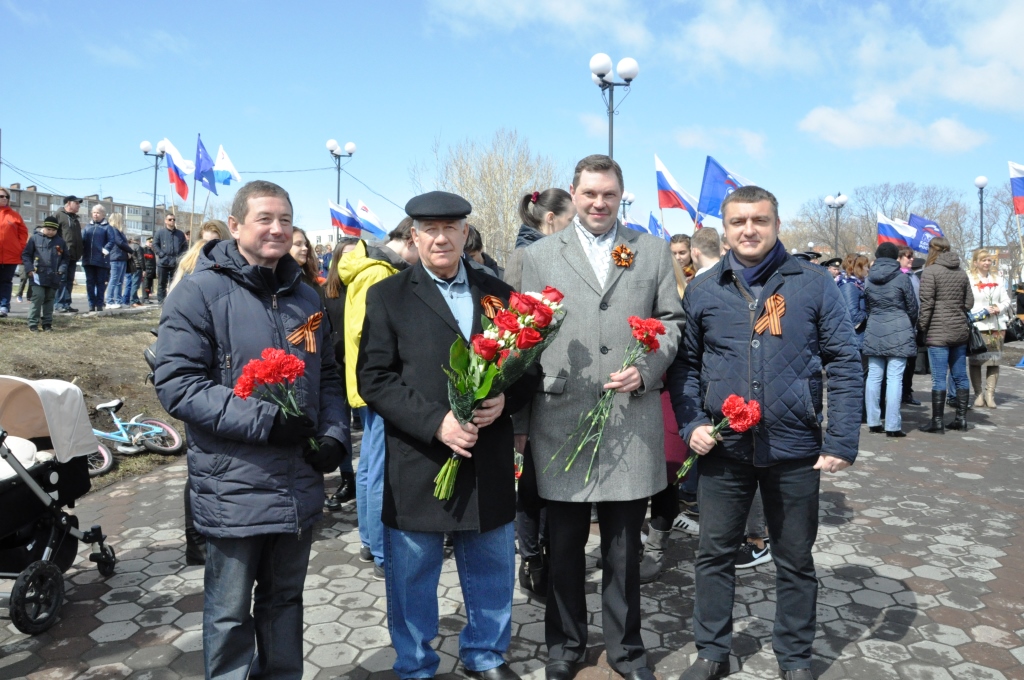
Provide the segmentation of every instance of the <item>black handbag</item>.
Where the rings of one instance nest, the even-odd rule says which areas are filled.
[[[1008,319],[1005,342],[1012,342],[1022,340],[1024,340],[1024,322],[1018,317],[1008,313]]]
[[[984,353],[988,351],[983,335],[977,328],[969,313],[965,312],[966,320],[968,325],[969,335],[967,346],[967,354],[972,356]]]

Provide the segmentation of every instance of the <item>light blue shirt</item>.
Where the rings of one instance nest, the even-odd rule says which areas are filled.
[[[577,214],[574,221],[576,233],[595,274],[599,284],[603,289],[608,276],[608,272],[612,262],[611,255],[615,243],[618,224],[607,232],[596,236],[582,225]]]
[[[460,258],[458,273],[450,282],[440,278],[424,266],[425,271],[435,282],[439,290],[452,313],[465,339],[469,339],[472,333],[473,323],[473,300],[464,263]]]

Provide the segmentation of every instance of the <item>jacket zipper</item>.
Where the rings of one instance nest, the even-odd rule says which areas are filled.
[[[756,309],[758,304],[758,300],[752,297],[739,281],[734,270],[732,274],[733,283],[748,303],[750,335],[747,342],[748,358],[748,389],[752,380],[752,364],[751,343],[753,338],[755,321]],[[756,465],[755,461],[756,455],[756,439],[754,436],[754,428],[750,428],[749,432],[751,439],[751,464]]]
[[[291,498],[296,522],[296,535],[297,539],[301,539],[302,531],[299,515],[298,504],[293,493]],[[275,327],[278,332],[280,344],[284,345],[286,352],[287,348],[284,331],[279,314],[273,314],[275,323]],[[294,491],[296,484],[296,462],[293,456],[289,461],[289,473],[291,488]],[[271,308],[273,312],[278,312],[278,303],[276,294],[271,294]]]

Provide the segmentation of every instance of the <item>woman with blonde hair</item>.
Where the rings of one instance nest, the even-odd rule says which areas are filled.
[[[203,223],[200,228],[200,238],[194,242],[186,253],[180,260],[173,279],[169,287],[171,290],[185,276],[192,273],[196,266],[202,248],[211,241],[232,239],[226,223],[220,220],[212,219]]]
[[[108,223],[113,238],[112,243],[115,247],[110,249],[109,259],[110,263],[110,275],[105,296],[105,307],[112,309],[120,308],[123,295],[123,288],[128,265],[132,253],[124,232],[124,219],[121,214],[115,212],[109,216]]]
[[[990,252],[984,249],[974,251],[970,265],[969,277],[974,303],[971,311],[977,327],[985,339],[988,351],[969,357],[970,380],[976,396],[974,407],[996,408],[995,393],[999,375],[999,367],[1006,326],[1002,316],[1011,310],[1011,302],[1007,293],[1005,280],[999,276]]]

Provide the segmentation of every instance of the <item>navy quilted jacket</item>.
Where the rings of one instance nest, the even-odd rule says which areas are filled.
[[[858,449],[863,381],[861,363],[849,315],[841,293],[825,268],[788,256],[766,283],[759,299],[755,299],[742,277],[734,272],[727,257],[689,284],[682,301],[686,320],[681,347],[668,373],[668,385],[681,436],[686,442],[696,427],[720,422],[724,400],[732,393],[761,402],[762,422],[742,435],[727,428],[722,433],[723,441],[707,455],[721,455],[763,466],[827,453],[854,462]],[[754,326],[764,308],[764,301],[777,292],[785,302],[781,336],[755,333]],[[823,367],[827,375],[828,399],[828,426],[823,430]]]
[[[294,383],[299,406],[316,424],[319,436],[331,436],[349,448],[349,413],[329,336],[330,323],[322,323],[314,333],[315,347],[291,344],[286,337],[323,309],[317,292],[300,281],[301,270],[289,255],[279,261],[276,271],[247,264],[234,241],[212,241],[203,248],[195,271],[170,292],[162,311],[156,350],[155,385],[158,397],[168,413],[185,422],[188,436],[188,461],[195,525],[203,535],[225,538],[304,531],[322,516],[324,493],[323,476],[303,460],[301,446],[273,446],[267,440],[279,407],[254,396],[244,400],[234,395],[233,388],[245,365],[269,347],[286,349],[306,362],[305,374]]]
[[[890,258],[878,258],[870,270],[865,294],[868,313],[865,340],[862,349],[864,356],[888,357],[907,357],[916,356],[915,328],[918,316],[918,304],[910,278],[902,272],[897,261]]]

